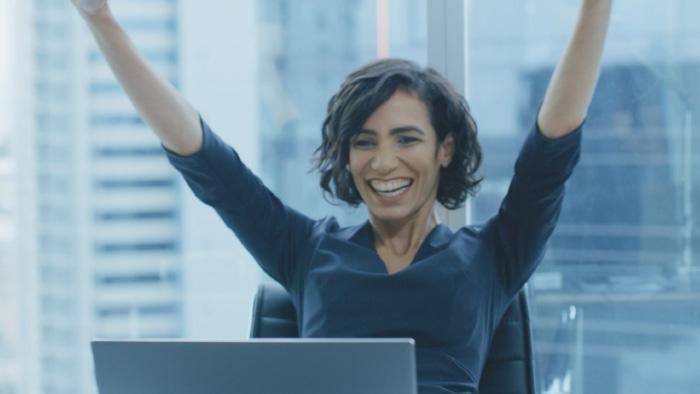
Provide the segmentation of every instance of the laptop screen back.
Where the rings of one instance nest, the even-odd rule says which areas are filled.
[[[100,394],[208,394],[280,394],[416,394],[416,386],[414,340],[410,338],[286,339],[267,338],[228,342],[179,341],[161,340],[124,341],[96,340],[92,342],[96,378]]]

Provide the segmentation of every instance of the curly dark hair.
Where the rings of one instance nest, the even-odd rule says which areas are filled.
[[[477,178],[476,173],[481,165],[482,153],[477,137],[477,125],[470,113],[469,107],[464,97],[457,92],[445,78],[432,68],[427,67],[423,69],[413,62],[401,59],[382,59],[368,64],[349,74],[336,94],[332,96],[328,104],[326,117],[322,126],[322,142],[314,152],[313,169],[321,173],[320,183],[325,199],[333,204],[327,194],[356,208],[363,201],[348,170],[350,141],[374,111],[400,89],[419,98],[426,104],[432,125],[437,134],[437,150],[448,134],[453,133],[455,147],[451,162],[446,168],[440,168],[437,201],[448,209],[457,209],[463,205],[468,195],[475,195],[483,178]]]

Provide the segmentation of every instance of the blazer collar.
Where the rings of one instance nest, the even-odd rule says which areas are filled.
[[[354,226],[348,228],[341,236],[347,240],[354,243],[369,249],[375,250],[374,243],[374,233],[370,222],[367,218],[364,223]],[[454,233],[444,224],[439,224],[435,227],[434,227],[428,235],[421,248],[427,246],[435,250],[439,249],[450,241]]]

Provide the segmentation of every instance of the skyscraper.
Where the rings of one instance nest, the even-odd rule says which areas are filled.
[[[163,158],[163,152],[156,138],[143,122],[119,87],[101,54],[90,39],[84,54],[86,70],[79,83],[86,88],[83,114],[87,115],[84,139],[87,145],[84,179],[80,180],[88,191],[85,202],[89,213],[87,220],[90,231],[86,240],[93,246],[88,252],[92,271],[95,323],[94,335],[108,337],[177,337],[182,335],[181,278],[179,200],[175,174]],[[178,86],[177,3],[173,0],[142,2],[123,0],[111,2],[115,13],[142,53],[159,73]]]
[[[35,226],[33,234],[36,256],[24,256],[23,266],[34,267],[35,286],[23,288],[35,313],[27,315],[33,330],[35,367],[26,377],[30,393],[90,393],[94,386],[90,365],[89,340],[94,337],[180,337],[183,332],[180,243],[179,197],[175,173],[169,168],[157,141],[129,104],[70,2],[56,2],[37,0],[33,4],[32,76],[34,136]],[[174,0],[156,0],[145,3],[127,0],[111,1],[113,10],[151,64],[176,85],[178,81],[177,8]]]

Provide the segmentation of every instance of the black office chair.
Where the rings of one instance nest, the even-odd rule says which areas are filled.
[[[522,289],[505,314],[495,332],[486,364],[479,385],[481,394],[535,394],[534,381],[533,357],[529,318],[527,304],[526,289]],[[282,286],[274,282],[266,282],[259,286],[253,305],[253,315],[250,338],[291,338],[299,336],[295,309],[287,292]]]

